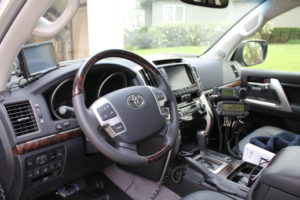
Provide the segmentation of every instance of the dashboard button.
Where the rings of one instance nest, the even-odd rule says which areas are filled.
[[[50,152],[49,155],[49,159],[51,160],[55,160],[56,158],[56,153],[54,152]]]
[[[121,122],[117,124],[113,126],[112,125],[112,129],[117,133],[121,132],[125,130],[124,126],[122,122]]]
[[[26,176],[27,180],[31,180],[32,179],[34,175],[33,171],[30,171],[26,173]]]
[[[56,125],[56,129],[59,131],[63,129],[62,123],[61,125],[60,123]]]
[[[42,173],[41,168],[36,168],[34,171],[34,176],[38,176],[41,175],[41,171]]]
[[[43,167],[42,168],[42,172],[43,174],[48,173],[49,169],[49,166],[47,165]]]
[[[49,170],[51,171],[55,169],[55,163],[50,163],[49,166]]]
[[[70,123],[71,122],[64,122],[63,125],[64,128],[69,128],[71,126]]]
[[[34,163],[33,159],[27,159],[26,162],[26,168],[28,169],[32,169],[34,165]]]
[[[64,154],[64,150],[63,149],[59,149],[56,151],[56,155],[58,159],[63,158]]]
[[[47,155],[43,155],[36,158],[36,164],[39,165],[43,165],[47,163],[48,161],[48,156]]]
[[[63,166],[63,163],[61,162],[57,162],[56,164],[56,168],[57,170],[61,170]]]

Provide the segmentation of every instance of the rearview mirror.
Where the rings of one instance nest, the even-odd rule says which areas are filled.
[[[206,7],[219,8],[226,8],[228,5],[228,0],[181,0],[182,2],[194,5]]]
[[[267,54],[268,42],[264,40],[250,40],[248,41],[244,41],[239,45],[234,54],[234,60],[239,62],[241,65],[245,66],[249,66],[256,65],[262,63],[265,59]]]

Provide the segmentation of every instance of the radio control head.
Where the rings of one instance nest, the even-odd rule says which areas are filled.
[[[247,89],[245,88],[241,88],[238,90],[238,94],[241,99],[245,99],[247,95]]]

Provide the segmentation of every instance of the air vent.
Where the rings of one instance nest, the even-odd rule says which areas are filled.
[[[233,65],[231,65],[232,70],[235,76],[235,78],[239,78],[239,73],[235,66]]]
[[[142,76],[145,82],[148,86],[156,86],[155,82],[151,76],[152,75],[149,75],[143,68],[142,70],[141,68],[140,73]]]
[[[182,63],[182,59],[180,58],[172,58],[174,59],[170,59],[158,60],[152,62],[156,65],[162,65],[171,64]]]
[[[19,136],[31,133],[37,132],[38,130],[37,122],[36,121],[31,105],[29,101],[24,101],[22,102],[14,103],[10,104],[6,104],[5,106],[13,128],[16,136]]]

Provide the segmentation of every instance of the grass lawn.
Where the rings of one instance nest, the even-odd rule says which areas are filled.
[[[259,65],[249,67],[249,69],[265,69],[270,70],[289,71],[293,71],[300,72],[300,44],[270,44],[268,50],[267,58],[265,62]],[[141,55],[152,54],[158,54],[167,52],[170,53],[178,53],[197,54],[201,54],[208,48],[206,47],[189,46],[185,47],[164,48],[156,49],[146,49],[133,51],[136,53]]]
[[[269,46],[266,60],[262,64],[250,67],[252,68],[250,69],[267,69],[271,70],[288,71],[293,71],[300,72],[300,44],[271,44]]]

